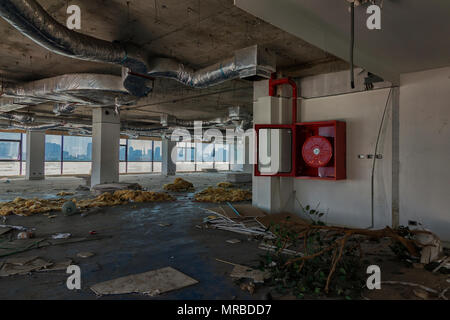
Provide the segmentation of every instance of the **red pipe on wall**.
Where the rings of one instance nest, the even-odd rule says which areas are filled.
[[[275,79],[272,77],[269,81],[269,96],[275,96],[275,88],[280,85],[284,85],[287,84],[291,85],[291,86],[293,90],[292,97],[293,101],[292,110],[292,124],[295,124],[297,121],[297,100],[298,96],[297,89],[297,85],[294,80],[290,79],[292,78]]]

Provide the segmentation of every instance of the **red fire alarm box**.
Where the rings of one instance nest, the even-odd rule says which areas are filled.
[[[346,123],[341,121],[325,121],[321,122],[296,123],[296,141],[297,145],[296,168],[296,172],[295,177],[303,179],[313,179],[336,180],[346,179]]]

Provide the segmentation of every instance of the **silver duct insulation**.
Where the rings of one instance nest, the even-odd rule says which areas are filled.
[[[146,57],[135,48],[131,46],[127,46],[114,42],[110,42],[79,33],[68,29],[53,18],[34,0],[0,0],[0,16],[23,34],[41,46],[55,53],[69,57],[83,60],[116,64],[127,68],[136,73],[144,74],[147,72]],[[145,96],[153,89],[148,87],[146,79],[127,74],[124,78],[124,87],[133,95],[139,97]]]
[[[113,106],[118,102],[122,105],[127,105],[135,102],[136,98],[130,95],[124,87],[122,81],[121,77],[117,76],[100,74],[68,74],[60,76],[44,79],[22,84],[9,84],[1,89],[2,95],[0,98],[0,112],[5,112],[22,108],[23,107],[36,105],[46,103],[52,103],[73,104],[96,107],[109,106]],[[67,110],[68,106],[62,109]]]
[[[270,78],[271,74],[276,71],[275,64],[275,56],[267,50],[256,45],[235,52],[234,56],[208,67],[195,71],[172,59],[164,58],[155,58],[150,62],[148,75],[152,77],[159,77],[173,79],[187,86],[195,88],[204,88],[216,85],[231,80],[239,78]]]
[[[160,77],[173,79],[185,85],[196,88],[204,88],[216,85],[228,80],[239,78],[269,78],[275,70],[275,56],[268,51],[255,45],[235,52],[234,56],[209,67],[196,71],[183,65],[172,59],[162,58],[155,58],[149,63],[147,55],[131,45],[126,46],[116,42],[109,42],[70,30],[50,16],[35,0],[0,0],[0,16],[23,34],[41,46],[55,53],[69,57],[83,60],[116,64],[123,67],[123,85],[129,93],[137,97],[144,97],[152,90],[148,77]]]
[[[69,103],[63,104],[58,103],[54,105],[53,111],[56,116],[65,115],[69,115],[74,113],[77,107],[77,105],[72,103]]]
[[[19,129],[29,131],[45,131],[47,130],[59,128],[64,126],[66,124],[63,122],[59,123],[50,124],[32,125],[27,125],[15,124],[11,124],[10,127],[14,129]]]
[[[0,113],[0,119],[1,119],[18,122],[18,123],[23,124],[28,124],[33,123],[35,119],[32,115],[26,114],[6,113]]]

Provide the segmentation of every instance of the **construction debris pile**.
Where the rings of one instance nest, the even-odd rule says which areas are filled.
[[[302,297],[306,294],[318,295],[331,294],[348,298],[360,298],[360,293],[367,278],[365,271],[370,262],[362,258],[368,243],[377,243],[381,240],[385,240],[393,252],[403,261],[418,261],[423,260],[424,256],[429,257],[431,248],[436,248],[436,258],[442,251],[435,235],[428,231],[422,230],[410,230],[406,228],[393,229],[388,227],[378,230],[359,229],[330,226],[325,225],[319,221],[312,219],[311,222],[290,214],[275,214],[257,218],[259,222],[270,230],[276,236],[269,245],[266,245],[267,255],[263,260],[264,269],[270,272],[273,285],[281,287],[285,290],[291,290],[294,295]],[[307,215],[317,215],[317,211],[308,208]],[[431,241],[424,243],[421,239],[425,235],[437,243]],[[288,246],[295,250],[287,250]]]
[[[0,216],[6,216],[14,214],[21,216],[29,216],[34,214],[43,213],[47,213],[53,211],[60,211],[66,199],[54,199],[50,200],[42,199],[25,199],[18,197],[12,201],[3,203],[0,203]]]
[[[165,184],[163,187],[163,189],[167,191],[178,192],[183,192],[194,191],[194,185],[191,183],[181,178],[176,178],[172,184]]]
[[[141,203],[146,202],[160,202],[173,201],[176,199],[166,193],[152,192],[148,191],[134,190],[119,190],[113,193],[105,193],[93,199],[77,201],[73,200],[79,208],[85,208],[100,207],[113,206],[124,205],[133,202]]]
[[[196,194],[195,195],[195,200],[199,202],[211,202],[215,203],[226,202],[231,202],[248,201],[252,200],[252,194],[250,191],[241,189],[229,188],[218,187],[216,188],[212,187],[208,187],[208,188]]]
[[[102,207],[124,205],[133,202],[141,203],[146,202],[158,202],[173,201],[176,199],[166,193],[153,192],[137,190],[120,190],[113,193],[104,193],[92,199],[80,200],[74,199],[70,200],[75,203],[76,207],[83,208]],[[10,202],[0,203],[0,215],[3,216],[13,215],[28,216],[40,213],[46,213],[54,211],[61,211],[62,208],[67,199],[53,199],[49,200],[43,199],[29,199],[17,198]]]
[[[221,182],[217,184],[217,187],[226,188],[232,188],[233,186],[233,184],[229,182]]]
[[[250,236],[261,237],[266,239],[270,239],[274,238],[274,235],[268,231],[266,227],[258,221],[258,218],[267,215],[263,211],[253,207],[250,205],[234,205],[229,204],[226,206],[222,206],[215,208],[205,209],[207,212],[213,214],[205,219],[204,221],[207,227],[216,229],[225,230]]]

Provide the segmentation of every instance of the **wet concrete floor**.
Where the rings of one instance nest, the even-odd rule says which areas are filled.
[[[137,204],[106,208],[84,217],[77,215],[66,217],[60,213],[53,220],[41,215],[28,217],[8,216],[6,223],[36,228],[36,237],[43,237],[58,233],[71,233],[73,237],[92,237],[92,241],[45,247],[14,255],[13,257],[23,257],[36,256],[56,262],[71,259],[81,268],[82,290],[69,291],[66,286],[67,274],[62,271],[36,273],[0,278],[0,299],[261,299],[265,295],[261,292],[251,295],[241,290],[229,275],[233,266],[216,261],[216,258],[236,263],[257,266],[259,255],[265,253],[257,248],[259,242],[250,240],[245,236],[225,231],[197,228],[206,216],[211,215],[201,209],[217,205],[193,202],[193,193],[188,194],[176,194],[177,202]],[[99,282],[165,267],[170,266],[198,280],[198,284],[154,297],[136,294],[97,297],[89,287]],[[182,177],[194,182],[198,190],[224,180],[221,174],[203,176],[197,175]],[[174,178],[141,177],[138,182],[154,190],[160,189],[164,183]],[[55,189],[41,190],[34,189],[19,195],[26,198],[42,196],[54,197]],[[0,201],[11,200],[18,196],[18,190],[14,190],[16,181],[11,181],[9,186],[1,185],[0,189],[9,188],[11,192],[2,192]],[[66,185],[56,183],[51,188],[59,188],[63,185],[70,192],[80,181],[68,179]],[[86,251],[96,253],[93,257],[87,259],[77,258],[77,253]],[[225,241],[233,238],[242,239],[240,244],[230,244]],[[132,176],[122,180],[137,181]],[[96,231],[97,235],[91,236],[90,231]],[[171,224],[164,227],[159,224]]]

